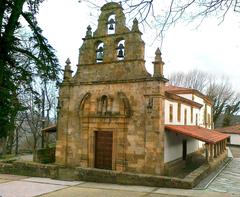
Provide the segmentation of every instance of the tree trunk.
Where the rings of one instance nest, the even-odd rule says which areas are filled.
[[[18,148],[19,144],[19,130],[17,127],[16,131],[16,135],[15,133],[16,139],[15,151],[15,155],[18,155],[18,150],[19,146]]]

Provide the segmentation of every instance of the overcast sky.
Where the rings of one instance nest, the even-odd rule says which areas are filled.
[[[240,28],[239,13],[233,13],[228,15],[224,22],[219,26],[215,19],[208,18],[197,30],[194,25],[179,24],[167,31],[164,40],[162,48],[162,57],[165,63],[164,69],[164,73],[166,77],[171,73],[175,71],[182,71],[186,72],[196,68],[211,73],[215,73],[220,77],[224,75],[228,76],[233,85],[234,89],[240,91]],[[86,5],[75,0],[47,0],[41,5],[38,20],[44,34],[48,39],[50,43],[56,50],[61,66],[64,67],[66,59],[69,57],[72,63],[73,68],[75,71],[78,58],[79,49],[82,44],[82,39],[85,35],[87,26],[90,24],[94,32],[97,20],[95,10],[91,9]],[[146,28],[142,36],[146,46],[145,50],[146,64],[147,70],[152,73],[153,67],[151,63],[154,58],[154,53],[157,47],[160,46],[160,41],[156,41],[152,44],[156,31]]]

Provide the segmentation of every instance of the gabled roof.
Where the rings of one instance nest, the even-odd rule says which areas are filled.
[[[181,134],[193,138],[209,143],[214,144],[225,139],[229,137],[229,135],[228,134],[224,134],[214,130],[210,130],[202,127],[196,126],[178,125],[166,125],[165,128],[168,132],[169,131]]]
[[[214,130],[216,130],[223,133],[235,134],[239,134],[240,136],[240,124],[235,125],[226,127],[217,128]]]
[[[165,85],[165,92],[177,94],[194,94],[205,100],[205,102],[209,103],[211,105],[213,104],[212,100],[207,96],[201,93],[200,91],[190,88],[181,87],[175,86],[168,84],[169,85]]]

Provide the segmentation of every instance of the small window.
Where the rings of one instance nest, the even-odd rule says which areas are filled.
[[[101,42],[97,45],[96,54],[96,62],[99,63],[103,62],[104,52],[104,44],[105,43]]]
[[[198,114],[196,114],[196,125],[198,125]]]
[[[125,56],[125,40],[122,40],[118,42],[117,51],[117,59],[120,60],[124,60]]]
[[[173,106],[174,105],[170,104],[169,109],[169,121],[172,122],[173,122]]]
[[[208,121],[207,124],[208,122],[208,127],[211,127],[211,116],[208,112]]]
[[[108,34],[115,34],[115,27],[116,29],[115,20],[115,15],[113,14],[114,15],[110,15],[108,19],[107,26],[107,30]]]
[[[184,125],[187,125],[187,109],[185,109],[184,112]]]
[[[193,123],[193,107],[191,107],[191,123]]]
[[[178,103],[178,117],[177,115],[178,118],[179,123],[181,120],[181,103]]]
[[[207,105],[205,103],[204,112],[204,125],[207,126]]]

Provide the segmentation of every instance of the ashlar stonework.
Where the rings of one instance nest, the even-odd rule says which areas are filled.
[[[57,129],[58,133],[56,151],[56,163],[62,165],[109,169],[119,171],[153,174],[159,175],[164,174],[164,89],[166,80],[163,75],[163,62],[161,58],[161,51],[157,49],[154,63],[154,75],[152,76],[145,70],[144,49],[144,44],[138,26],[138,21],[134,19],[131,31],[125,24],[125,18],[121,4],[111,2],[104,5],[101,9],[101,13],[99,17],[97,30],[93,33],[91,27],[88,27],[84,41],[80,49],[79,54],[78,68],[75,76],[72,76],[70,61],[67,61],[64,73],[64,80],[60,87],[58,120]]]

